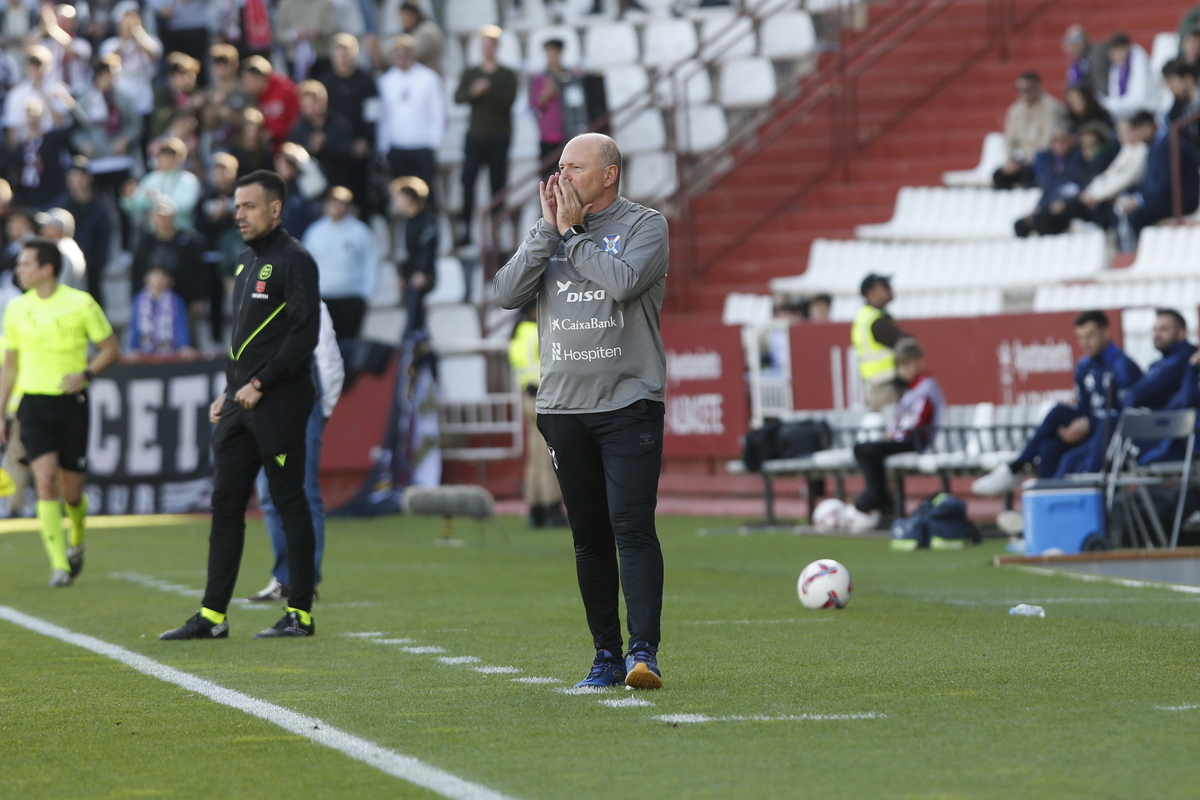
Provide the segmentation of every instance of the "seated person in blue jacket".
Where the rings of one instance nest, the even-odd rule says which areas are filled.
[[[1078,342],[1085,355],[1076,363],[1075,376],[1076,397],[1074,406],[1059,404],[1051,409],[1015,461],[1000,465],[973,483],[972,490],[976,495],[1002,495],[1020,486],[1022,471],[1035,464],[1038,478],[1061,477],[1066,474],[1098,471],[1102,467],[1106,443],[1103,432],[1106,427],[1111,431],[1115,414],[1105,426],[1106,408],[1111,415],[1119,406],[1122,391],[1130,389],[1142,378],[1142,371],[1123,351],[1112,342],[1108,318],[1101,310],[1082,312],[1075,320],[1075,330]]]
[[[863,532],[877,528],[884,512],[892,508],[892,500],[888,490],[885,466],[887,457],[898,453],[920,451],[928,447],[936,430],[940,426],[946,405],[944,395],[937,381],[926,368],[923,348],[915,338],[905,337],[896,342],[894,354],[897,376],[909,386],[898,402],[893,420],[889,423],[885,438],[879,441],[861,442],[854,447],[854,455],[864,476],[866,486],[852,507],[846,507],[845,527],[854,532]]]
[[[1178,390],[1165,406],[1165,410],[1174,410],[1191,408],[1200,410],[1200,351],[1193,349]],[[1153,463],[1162,462],[1181,461],[1186,453],[1186,442],[1181,439],[1169,439],[1143,448],[1138,458],[1138,463],[1144,466]],[[1200,415],[1197,415],[1196,431],[1200,438]]]

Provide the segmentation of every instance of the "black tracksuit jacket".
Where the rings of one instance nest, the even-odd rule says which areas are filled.
[[[250,241],[239,257],[232,303],[233,316],[232,343],[226,371],[229,397],[254,378],[260,380],[264,397],[297,395],[301,397],[315,393],[311,365],[320,330],[319,281],[317,264],[305,248],[280,226],[258,239]]]

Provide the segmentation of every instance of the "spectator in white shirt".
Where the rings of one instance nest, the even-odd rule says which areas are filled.
[[[158,62],[162,55],[163,49],[161,42],[145,30],[136,3],[125,5],[125,11],[118,19],[118,36],[108,39],[101,43],[99,51],[102,57],[114,53],[120,55],[122,68],[114,87],[131,99],[137,113],[144,117],[154,110],[153,82],[156,76]]]
[[[20,128],[26,124],[26,111],[29,100],[36,99],[42,103],[41,125],[43,133],[66,123],[68,115],[68,103],[72,103],[69,92],[63,84],[50,79],[49,72],[52,56],[49,50],[41,45],[34,45],[26,49],[26,78],[11,89],[5,97],[3,117],[0,126],[6,128]]]
[[[302,241],[319,268],[321,298],[328,308],[339,343],[358,338],[364,318],[368,300],[377,289],[379,277],[379,263],[373,231],[350,212],[353,201],[353,194],[343,186],[330,189],[324,208],[324,216],[307,228]]]
[[[381,102],[380,117],[377,126],[377,151],[386,156],[392,177],[413,176],[421,178],[431,187],[435,185],[436,173],[435,152],[442,142],[446,126],[446,99],[442,80],[433,70],[417,62],[415,43],[411,36],[401,35],[393,41],[393,66],[378,79],[378,90]]]
[[[39,38],[41,44],[49,49],[53,57],[50,65],[49,76],[51,80],[66,83],[73,95],[78,95],[90,88],[92,46],[87,40],[76,35],[78,21],[76,9],[64,3],[55,7],[43,6],[39,18],[39,26],[29,35]]]
[[[1117,33],[1110,39],[1108,52],[1110,65],[1107,94],[1101,101],[1116,120],[1129,119],[1139,111],[1147,109],[1154,104],[1153,92],[1155,88],[1153,78],[1150,73],[1149,56],[1141,46],[1132,42],[1127,34]]]

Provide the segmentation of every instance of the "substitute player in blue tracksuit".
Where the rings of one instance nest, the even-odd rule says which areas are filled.
[[[1001,495],[1017,487],[1022,479],[1021,472],[1030,465],[1035,465],[1038,478],[1060,477],[1066,474],[1100,470],[1106,443],[1104,431],[1111,433],[1122,392],[1132,388],[1143,375],[1139,366],[1111,341],[1108,317],[1101,310],[1082,312],[1075,320],[1076,335],[1085,355],[1076,363],[1075,374],[1076,399],[1074,406],[1059,404],[1051,409],[1015,461],[1000,465],[972,485],[973,493],[981,495]],[[1105,426],[1106,408],[1112,416]]]

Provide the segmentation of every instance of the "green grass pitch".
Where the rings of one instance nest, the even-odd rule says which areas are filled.
[[[170,666],[296,711],[521,800],[571,800],[575,798],[1088,798],[1192,798],[1200,785],[1200,647],[1200,597],[1031,574],[989,566],[997,542],[963,552],[891,553],[885,541],[779,535],[697,537],[697,528],[722,522],[664,517],[658,522],[667,568],[661,691],[635,695],[653,705],[605,706],[635,693],[570,696],[557,692],[582,677],[592,659],[566,531],[528,532],[517,519],[460,527],[463,549],[436,547],[437,520],[331,521],[315,639],[253,641],[250,635],[276,621],[281,609],[232,607],[229,641],[160,643],[155,636],[194,613],[204,580],[208,522],[91,532],[85,572],[75,586],[53,591],[37,534],[0,534],[0,604],[143,654]],[[0,620],[0,798],[425,798],[437,796],[253,717],[83,650]],[[854,598],[844,611],[808,612],[796,600],[795,580],[803,566],[818,557],[840,559],[854,576]],[[265,585],[270,551],[262,524],[251,522],[238,592],[243,597]],[[776,718],[672,725],[656,715]],[[1009,617],[1006,609],[1019,601],[1045,605],[1046,619]],[[374,632],[409,643],[384,644],[345,633]],[[513,667],[520,673],[480,673],[479,666]],[[471,656],[478,662],[445,664],[438,658]],[[867,718],[821,719],[801,715],[873,715]],[[518,683],[534,676],[560,683]]]

